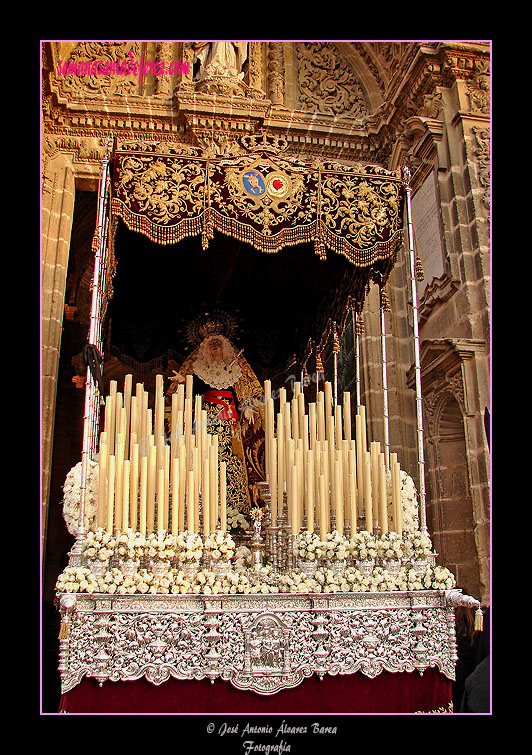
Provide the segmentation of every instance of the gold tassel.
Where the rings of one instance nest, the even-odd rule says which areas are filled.
[[[415,272],[417,281],[420,282],[424,281],[424,272],[421,260],[418,254],[416,254],[416,270]]]
[[[60,628],[59,635],[58,639],[60,640],[67,639],[69,636],[70,628],[70,624],[67,620],[66,622],[61,622]]]
[[[474,627],[475,631],[483,632],[483,613],[480,607],[479,607],[475,613],[475,623]]]

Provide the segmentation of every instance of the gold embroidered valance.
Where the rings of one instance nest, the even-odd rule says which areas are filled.
[[[403,187],[399,171],[388,171],[378,166],[364,165],[349,166],[317,160],[309,164],[286,155],[280,147],[264,137],[247,137],[247,153],[232,157],[208,156],[198,148],[186,145],[122,143],[114,151],[112,179],[112,212],[123,219],[129,229],[142,233],[158,244],[174,244],[187,237],[201,234],[203,247],[207,247],[215,230],[251,245],[262,252],[274,253],[286,246],[312,242],[318,255],[325,259],[327,248],[344,256],[356,267],[369,268],[380,261],[382,280],[388,277],[395,260],[402,233]]]

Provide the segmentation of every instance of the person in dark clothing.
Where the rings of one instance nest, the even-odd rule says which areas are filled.
[[[477,656],[479,640],[479,633],[475,631],[475,609],[468,606],[458,606],[455,613],[455,624],[457,651],[457,660],[455,666],[455,680],[452,685],[453,711],[460,712],[464,690],[465,680],[474,670],[477,664]]]
[[[465,681],[460,713],[490,713],[491,684],[490,675],[491,668],[490,661],[490,657],[488,654],[478,665]]]

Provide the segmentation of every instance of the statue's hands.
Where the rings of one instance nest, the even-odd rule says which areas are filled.
[[[174,370],[173,371],[174,375],[173,376],[169,376],[169,380],[172,382],[177,383],[181,383],[185,382],[185,377],[179,373]]]
[[[258,414],[255,410],[250,407],[246,407],[243,412],[244,418],[252,425],[254,425],[256,417],[256,414]]]

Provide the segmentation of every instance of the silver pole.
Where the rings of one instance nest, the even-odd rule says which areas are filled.
[[[101,337],[102,324],[101,319],[101,313],[103,297],[102,285],[106,283],[105,279],[108,221],[107,220],[108,181],[109,175],[109,138],[105,145],[105,152],[102,161],[102,169],[99,189],[97,230],[92,289],[92,295],[88,343],[95,346],[101,351],[102,344]],[[97,445],[96,441],[99,425],[99,402],[96,392],[96,386],[89,367],[87,367],[85,397],[81,479],[80,502],[80,511],[77,534],[77,546],[84,534],[84,522],[86,503],[86,495],[88,468],[88,460],[94,455]]]
[[[388,393],[387,374],[386,338],[385,321],[385,316],[384,309],[381,305],[380,311],[381,327],[381,342],[382,364],[383,398],[384,439],[386,468],[390,470],[390,454],[389,431]]]
[[[426,516],[425,472],[423,430],[420,350],[418,318],[417,289],[416,285],[412,214],[411,199],[411,170],[406,166],[403,170],[403,177],[406,193],[407,226],[408,230],[408,246],[413,315],[414,350],[415,362],[416,407],[419,475],[420,515],[420,526],[422,531],[427,531]]]
[[[334,405],[338,405],[338,356],[339,346],[337,333],[336,328],[336,321],[333,324],[333,345],[334,367]]]
[[[354,307],[352,310],[355,353],[355,368],[356,390],[356,394],[357,412],[359,408],[361,401],[360,374],[360,346],[359,337],[357,333],[357,315]]]

